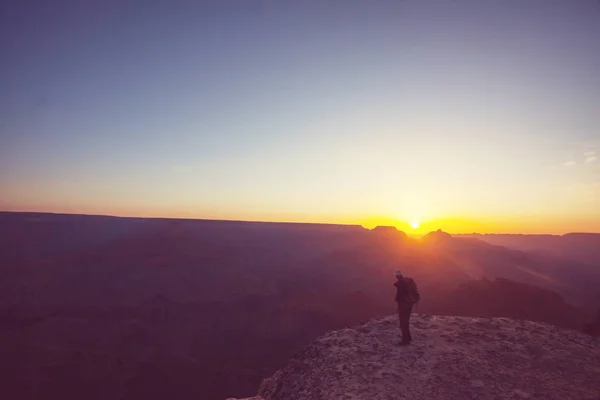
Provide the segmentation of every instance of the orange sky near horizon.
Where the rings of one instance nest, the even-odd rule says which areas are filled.
[[[377,226],[393,226],[409,235],[420,236],[439,229],[452,234],[488,233],[507,234],[551,234],[558,235],[575,232],[600,233],[600,218],[587,217],[551,216],[522,216],[460,217],[444,217],[428,219],[417,219],[407,220],[383,216],[368,216],[314,215],[295,213],[271,213],[264,215],[249,214],[243,212],[231,214],[185,212],[181,210],[170,210],[164,209],[154,210],[142,206],[138,208],[76,207],[59,207],[43,208],[31,207],[27,208],[11,207],[3,207],[3,211],[26,212],[43,212],[72,214],[105,215],[124,217],[233,220],[248,221],[339,224],[348,225],[360,225],[366,228],[371,229]],[[411,225],[415,223],[419,225],[415,230]]]

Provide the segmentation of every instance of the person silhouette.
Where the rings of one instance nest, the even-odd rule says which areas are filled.
[[[394,274],[396,278],[394,285],[396,288],[396,293],[395,300],[397,304],[397,310],[399,321],[399,327],[401,331],[402,337],[401,345],[408,345],[412,341],[412,337],[410,329],[410,319],[412,312],[413,306],[420,300],[420,296],[416,284],[412,278],[404,277],[402,272],[400,270],[396,270]]]

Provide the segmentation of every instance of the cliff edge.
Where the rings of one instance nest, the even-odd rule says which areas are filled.
[[[285,367],[263,382],[254,400],[383,399],[429,400],[434,399],[521,399],[600,400],[600,341],[580,333],[561,329],[548,324],[499,318],[475,318],[414,315],[412,321],[414,342],[409,346],[398,346],[399,334],[396,318],[392,316],[370,322],[364,325],[333,332],[319,338],[290,360]]]

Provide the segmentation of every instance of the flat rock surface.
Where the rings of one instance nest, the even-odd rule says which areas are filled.
[[[410,346],[399,346],[399,331],[396,317],[390,317],[372,321],[364,325],[330,333],[318,339],[289,361],[285,367],[262,383],[259,394],[264,400],[327,399],[403,399],[416,400],[447,399],[521,399],[600,400],[600,342],[581,333],[561,329],[547,324],[503,318],[479,318],[428,316],[414,315],[411,323],[414,340]]]

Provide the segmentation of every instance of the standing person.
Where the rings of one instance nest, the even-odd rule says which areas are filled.
[[[413,306],[420,301],[420,296],[416,284],[412,278],[405,278],[400,270],[395,271],[396,282],[393,283],[396,288],[396,295],[395,300],[397,303],[397,309],[399,320],[399,326],[402,333],[402,340],[401,345],[408,345],[412,340],[409,323]]]

